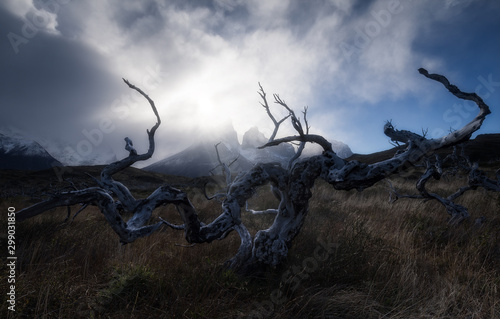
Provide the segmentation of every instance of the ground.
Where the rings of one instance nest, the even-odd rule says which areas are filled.
[[[90,318],[420,318],[500,318],[500,194],[480,190],[467,194],[458,202],[470,208],[471,219],[457,226],[448,226],[446,210],[437,203],[406,199],[390,204],[387,183],[383,181],[364,191],[336,191],[323,181],[317,181],[310,204],[310,212],[302,231],[296,239],[285,264],[256,277],[239,277],[223,268],[223,263],[237,252],[239,241],[237,234],[230,234],[225,240],[191,246],[185,242],[182,231],[167,229],[123,246],[96,208],[87,208],[71,222],[64,222],[68,211],[64,208],[50,211],[27,221],[16,223],[16,313],[7,310],[9,304],[2,300],[1,312],[10,318],[23,317],[58,318],[75,317]],[[1,174],[3,194],[0,203],[2,237],[6,237],[8,207],[22,208],[37,200],[29,198],[44,191],[48,184],[72,187],[69,183],[59,183],[54,172],[21,175],[26,173],[10,171]],[[204,181],[152,175],[130,168],[124,175],[115,177],[128,185],[135,181],[132,191],[139,197],[146,196],[163,181],[169,181],[187,191],[202,220],[208,222],[220,213],[220,203],[207,201],[196,186]],[[270,208],[278,204],[265,186],[249,204],[252,209]],[[253,233],[272,224],[273,216],[249,216],[244,214],[245,224]],[[439,192],[451,191],[466,181],[455,177],[434,183],[433,189]],[[402,192],[413,192],[415,176],[393,178],[393,183]],[[174,207],[161,207],[154,214],[179,224],[180,219]],[[9,287],[6,277],[8,267],[5,259],[2,265],[1,291],[8,291]],[[86,177],[76,168],[73,183],[79,187]],[[486,218],[482,224],[474,223],[479,216]]]

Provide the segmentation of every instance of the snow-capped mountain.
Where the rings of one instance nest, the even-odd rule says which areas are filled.
[[[83,154],[78,152],[77,144],[60,140],[39,140],[39,143],[65,166],[106,165],[117,161],[118,159],[113,150],[109,147],[105,145],[100,145],[98,146],[92,145],[91,152]]]
[[[277,162],[284,166],[288,164],[289,159],[294,155],[295,151],[293,146],[285,143],[275,146],[262,149],[257,148],[267,143],[268,139],[254,126],[243,135],[242,144],[240,145],[237,138],[237,134],[231,124],[221,132],[224,133],[217,135],[204,135],[196,142],[185,150],[157,162],[144,168],[145,170],[172,175],[179,175],[191,177],[205,176],[211,173],[219,174],[221,170],[214,170],[219,164],[214,145],[220,142],[218,149],[220,157],[222,162],[228,164],[234,162],[230,168],[233,173],[250,169],[255,163]],[[332,143],[333,150],[341,157],[346,157],[351,155],[352,153],[349,147],[343,143],[334,140]],[[304,153],[303,157],[315,155],[314,146],[313,149],[305,148],[309,151]]]
[[[48,168],[52,167],[52,163],[56,166],[66,166],[105,165],[114,162],[118,160],[112,148],[108,145],[104,143],[96,145],[82,139],[78,142],[65,140],[64,137],[60,137],[49,139],[43,137],[31,135],[14,127],[0,127],[0,153],[1,161],[0,168],[14,167],[22,169],[26,167],[31,170]],[[31,163],[26,164],[26,160],[31,161],[24,157],[34,156],[32,155],[39,155],[43,157],[50,156],[50,166]],[[81,151],[78,144],[84,142],[91,147]],[[14,155],[18,156],[17,160],[12,160]]]
[[[3,169],[39,170],[48,169],[57,166],[61,166],[62,164],[48,153],[40,144],[33,140],[24,137],[18,134],[7,135],[3,133],[0,133],[0,168]]]
[[[257,163],[272,162],[287,166],[289,160],[295,153],[294,147],[286,143],[262,149],[257,148],[267,143],[268,139],[259,131],[257,127],[253,127],[244,134],[241,145],[238,140],[237,134],[230,122],[218,127],[218,133],[210,132],[203,132],[192,145],[180,152],[144,168],[146,170],[173,175],[181,175],[191,177],[208,175],[212,172],[218,174],[221,170],[216,168],[219,164],[214,145],[219,144],[217,149],[222,162],[227,164],[232,163],[230,171],[235,172],[248,170]],[[18,130],[12,129],[6,130],[0,130],[0,169],[16,169],[39,170],[59,166],[103,165],[118,161],[115,153],[107,146],[103,144],[95,147],[84,156],[76,151],[79,147],[69,143],[65,143],[61,140],[31,139]],[[344,158],[352,155],[351,149],[342,142],[332,141],[333,149],[340,157]],[[319,153],[322,149],[315,149],[313,145],[308,145],[301,156],[306,157]]]

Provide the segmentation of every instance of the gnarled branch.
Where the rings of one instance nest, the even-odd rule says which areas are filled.
[[[372,164],[343,160],[335,154],[330,143],[323,136],[310,134],[306,108],[303,112],[305,127],[294,112],[278,95],[274,95],[275,103],[284,107],[288,112],[288,116],[278,122],[271,113],[261,85],[259,94],[263,100],[262,104],[275,126],[271,139],[260,148],[286,143],[301,142],[297,154],[306,143],[317,143],[325,149],[322,154],[303,159],[293,158],[287,168],[271,163],[257,164],[248,171],[240,174],[232,181],[228,166],[223,163],[218,154],[218,160],[225,174],[227,186],[224,196],[214,196],[222,200],[222,213],[208,225],[201,222],[195,209],[183,191],[167,186],[160,187],[146,199],[136,200],[124,185],[112,179],[112,175],[128,167],[138,161],[150,158],[154,151],[154,134],[161,122],[153,101],[142,91],[124,79],[127,85],[141,94],[148,100],[158,121],[148,133],[149,148],[147,153],[139,155],[134,148],[131,140],[126,138],[126,147],[130,156],[104,167],[97,187],[58,194],[49,199],[17,212],[18,221],[34,216],[54,207],[84,203],[97,205],[122,242],[129,242],[152,233],[163,224],[175,229],[184,230],[186,239],[190,243],[202,243],[225,238],[231,231],[236,230],[242,239],[237,255],[227,263],[232,267],[250,269],[254,264],[275,266],[285,260],[292,242],[299,232],[309,211],[309,204],[315,180],[321,177],[338,190],[358,189],[362,190],[395,173],[409,163],[415,163],[437,149],[457,144],[467,139],[481,126],[486,115],[490,113],[488,106],[474,93],[463,93],[443,76],[429,73],[423,69],[419,69],[423,75],[441,83],[457,97],[474,101],[480,110],[476,117],[462,128],[441,138],[432,139],[407,131],[395,129],[389,121],[384,127],[384,133],[394,141],[405,143],[407,148],[390,159]],[[438,157],[434,162],[428,161],[426,171],[417,185],[421,197],[440,201],[452,216],[464,217],[466,209],[453,203],[454,199],[469,190],[479,187],[494,190],[500,189],[500,171],[497,171],[497,181],[488,178],[473,165],[469,170],[469,184],[445,199],[426,190],[426,182],[432,177],[440,177],[444,172]],[[272,212],[276,214],[273,224],[267,229],[258,231],[253,238],[242,222],[241,209],[255,195],[257,188],[269,184],[280,201],[278,208],[261,212]],[[183,225],[174,225],[163,219],[153,225],[147,225],[153,210],[163,204],[175,204],[183,221]],[[291,118],[291,123],[298,135],[276,138],[278,128],[286,118]],[[126,223],[119,213],[120,207],[134,215]]]
[[[497,175],[497,181],[487,178],[483,171],[479,170],[477,163],[471,163],[469,159],[464,153],[463,148],[460,157],[457,154],[455,145],[453,153],[449,154],[442,160],[436,155],[434,161],[429,158],[426,159],[426,171],[421,175],[416,184],[416,188],[419,192],[419,195],[399,194],[390,182],[390,201],[393,202],[400,198],[422,199],[429,200],[435,200],[443,205],[450,216],[449,224],[458,224],[469,217],[469,213],[467,208],[454,202],[458,198],[468,191],[477,189],[478,187],[482,187],[490,191],[500,191],[500,179]],[[438,180],[449,171],[453,175],[457,174],[457,170],[461,170],[468,174],[468,185],[463,186],[453,193],[446,197],[428,191],[426,186],[431,177]],[[446,163],[450,167],[446,172],[442,169]]]
[[[154,209],[160,205],[171,203],[176,204],[183,201],[184,194],[178,190],[168,187],[160,187],[146,199],[136,200],[127,187],[121,183],[113,180],[112,175],[123,170],[138,161],[149,159],[155,150],[154,137],[155,133],[161,122],[160,118],[153,100],[140,89],[124,79],[127,85],[138,92],[148,100],[157,120],[156,124],[147,132],[149,139],[149,148],[147,153],[138,155],[133,147],[133,143],[129,138],[125,138],[126,144],[125,148],[131,153],[128,157],[108,165],[102,171],[100,180],[93,178],[100,187],[94,187],[57,194],[46,200],[17,212],[16,217],[19,221],[35,216],[52,208],[63,206],[69,206],[82,203],[84,209],[90,203],[98,206],[112,228],[118,235],[123,243],[131,242],[140,237],[147,236],[159,228],[164,222],[160,222],[152,225],[145,225],[149,220]],[[122,218],[120,213],[122,209],[134,215],[126,223]],[[119,200],[114,200],[111,194]]]
[[[491,113],[488,106],[474,93],[464,93],[455,86],[449,84],[448,80],[443,76],[434,74],[429,75],[427,71],[419,68],[419,72],[427,77],[442,83],[457,97],[475,101],[479,108],[479,114],[470,122],[460,129],[441,138],[427,139],[415,133],[403,130],[395,130],[390,121],[384,127],[384,133],[393,140],[409,144],[405,151],[395,155],[392,159],[368,165],[360,163],[351,164],[352,168],[349,170],[349,174],[344,174],[341,180],[338,180],[339,169],[343,171],[342,167],[333,167],[321,175],[337,189],[350,189],[354,188],[361,190],[372,185],[378,181],[396,172],[408,162],[416,162],[431,152],[446,147],[458,144],[470,138],[471,135],[480,128],[486,116]]]

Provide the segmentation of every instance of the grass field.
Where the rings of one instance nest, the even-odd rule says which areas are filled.
[[[66,208],[61,208],[16,224],[16,314],[7,310],[7,261],[2,262],[0,287],[4,297],[0,307],[1,313],[9,318],[321,318],[500,318],[500,194],[480,190],[466,194],[458,202],[469,208],[472,218],[458,226],[448,226],[446,210],[437,203],[418,200],[402,199],[393,204],[388,203],[388,188],[385,180],[362,192],[336,191],[322,181],[317,181],[310,204],[310,212],[302,231],[295,240],[286,264],[278,269],[271,269],[263,276],[241,278],[220,266],[237,252],[239,241],[237,234],[230,234],[225,240],[188,247],[182,232],[167,229],[124,246],[119,245],[117,237],[96,208],[87,208],[71,222],[63,222],[67,214]],[[186,188],[203,222],[209,222],[220,213],[220,203],[206,201],[195,188]],[[5,243],[7,224],[7,207],[12,206],[19,210],[32,202],[28,197],[1,198],[1,237]],[[244,223],[253,233],[272,224],[273,216],[243,216]],[[261,188],[259,198],[254,198],[250,204],[254,209],[277,205],[267,188]],[[154,213],[175,223],[181,223],[175,207],[163,207]],[[433,186],[439,192],[452,190],[466,181],[442,179]],[[393,179],[397,189],[411,193],[415,180]],[[473,221],[483,215],[487,220],[479,226]],[[145,196],[150,190],[138,189],[139,195]]]

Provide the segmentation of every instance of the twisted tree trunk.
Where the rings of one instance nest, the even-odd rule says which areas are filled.
[[[161,122],[153,101],[143,92],[125,80],[129,87],[136,90],[148,100],[157,118],[157,122],[148,133],[150,146],[147,153],[138,156],[131,141],[126,137],[126,148],[130,153],[129,157],[109,165],[102,171],[99,186],[61,194],[18,212],[17,219],[22,220],[39,214],[53,207],[94,203],[98,206],[112,228],[116,232],[123,243],[131,242],[140,237],[147,236],[164,224],[175,229],[184,229],[186,241],[193,243],[202,243],[225,238],[229,232],[236,230],[241,237],[241,245],[236,255],[227,263],[230,268],[247,271],[256,266],[276,266],[283,262],[294,239],[300,231],[309,210],[309,201],[312,195],[311,190],[317,178],[322,178],[337,190],[364,189],[389,176],[396,173],[408,163],[418,161],[424,156],[440,148],[451,146],[469,139],[473,132],[479,129],[483,121],[490,111],[487,105],[474,93],[463,93],[443,76],[429,73],[421,68],[420,73],[443,84],[451,93],[460,98],[474,101],[479,106],[479,114],[469,123],[459,130],[437,139],[428,139],[412,132],[396,130],[389,122],[384,127],[385,134],[395,141],[407,143],[406,150],[388,160],[368,165],[357,161],[345,161],[336,155],[328,141],[321,136],[309,134],[309,128],[306,117],[307,109],[304,113],[305,130],[300,120],[279,96],[274,95],[275,102],[287,110],[290,114],[279,122],[271,114],[264,90],[260,87],[260,95],[264,101],[262,105],[275,125],[275,129],[271,138],[262,148],[290,142],[301,142],[297,154],[291,159],[287,168],[271,163],[258,164],[231,182],[231,176],[226,172],[228,187],[226,194],[218,194],[218,198],[224,198],[222,202],[222,213],[208,225],[201,223],[195,209],[184,192],[167,186],[160,187],[146,199],[136,200],[124,185],[112,179],[112,175],[139,161],[150,158],[154,151],[154,134]],[[270,211],[277,214],[271,228],[258,231],[254,239],[242,222],[241,209],[255,193],[257,188],[270,183],[280,202],[279,207]],[[176,226],[162,219],[156,223],[147,225],[153,210],[164,203],[176,205],[184,224]],[[323,153],[303,160],[297,160],[305,143],[316,143],[323,147]],[[299,135],[275,139],[279,127],[286,118],[291,118],[292,125]],[[120,209],[132,213],[133,217],[125,222],[120,213]]]

